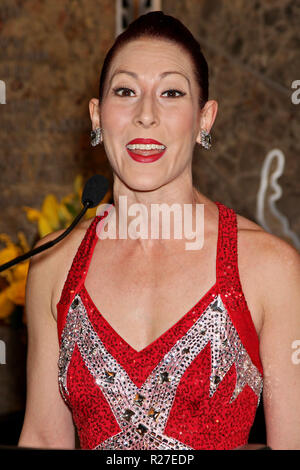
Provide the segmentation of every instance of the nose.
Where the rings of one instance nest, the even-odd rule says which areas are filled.
[[[134,119],[136,125],[140,126],[149,127],[158,125],[159,121],[158,112],[154,97],[148,94],[143,96],[137,106],[136,113]]]

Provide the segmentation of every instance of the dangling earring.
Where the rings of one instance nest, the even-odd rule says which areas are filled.
[[[92,130],[90,135],[91,137],[91,145],[94,146],[99,145],[97,144],[102,143],[102,132],[101,134],[102,129],[98,127],[94,130]]]
[[[204,148],[209,149],[211,148],[212,142],[210,133],[205,130],[206,129],[201,129],[201,144]]]

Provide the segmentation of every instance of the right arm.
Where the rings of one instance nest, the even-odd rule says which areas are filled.
[[[51,310],[52,286],[54,285],[58,267],[61,266],[61,257],[59,263],[59,257],[62,248],[57,245],[31,258],[26,287],[26,313],[28,337],[27,362],[27,388],[25,417],[19,440],[18,446],[25,447],[75,449],[75,430],[70,409],[68,408],[60,394],[58,384],[58,369],[59,347],[57,328],[57,324]],[[61,232],[56,232],[45,237],[37,243],[36,247],[56,237]]]

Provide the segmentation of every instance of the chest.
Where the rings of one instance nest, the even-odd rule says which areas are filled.
[[[216,283],[216,258],[213,247],[207,249],[205,253],[185,253],[175,256],[155,256],[145,259],[139,255],[128,255],[111,256],[111,251],[107,249],[106,254],[95,251],[85,282],[85,287],[98,311],[121,337],[137,351],[141,350],[154,341],[166,331],[171,328],[199,302]],[[243,289],[256,331],[260,332],[262,315],[259,300],[255,292],[255,286],[247,268],[247,264],[241,259],[239,265],[240,275]]]

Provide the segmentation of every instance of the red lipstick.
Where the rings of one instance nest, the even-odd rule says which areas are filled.
[[[162,157],[166,149],[166,145],[163,150],[157,149],[144,150],[138,149],[128,149],[126,145],[126,149],[131,158],[138,162],[143,163],[150,163],[155,161]],[[147,144],[161,145],[165,145],[153,139],[136,138],[130,141],[127,145],[142,144],[146,145]]]

